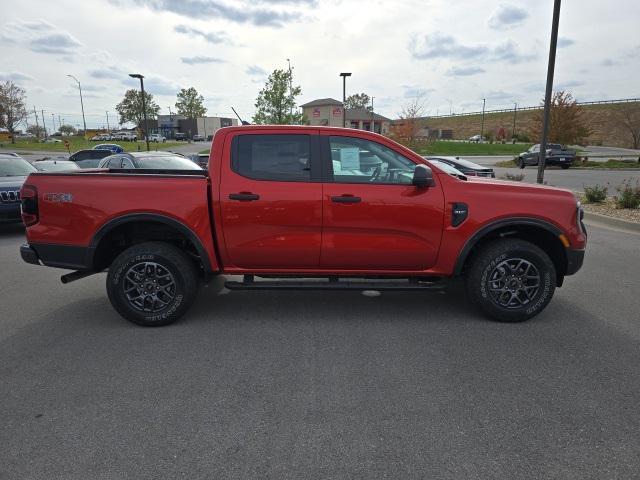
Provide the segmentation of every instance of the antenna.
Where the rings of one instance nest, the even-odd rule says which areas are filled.
[[[252,125],[248,122],[243,120],[242,119],[237,112],[234,107],[231,107],[231,108],[236,116],[237,116],[242,125]]]

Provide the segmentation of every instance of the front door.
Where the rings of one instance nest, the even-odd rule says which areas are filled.
[[[411,184],[416,162],[393,149],[393,144],[385,145],[377,141],[345,135],[322,135],[325,176],[323,187],[323,208],[324,214],[322,252],[320,264],[322,268],[342,270],[424,270],[435,264],[442,234],[444,211],[444,200],[441,186],[418,188]]]
[[[322,214],[318,135],[308,133],[282,133],[272,130],[262,134],[251,129],[251,134],[237,133],[225,147],[219,190],[224,246],[221,250],[224,262],[230,269],[302,269],[319,267]]]

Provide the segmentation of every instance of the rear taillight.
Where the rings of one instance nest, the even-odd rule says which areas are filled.
[[[21,213],[23,222],[25,226],[31,226],[39,222],[38,209],[38,194],[36,186],[24,185],[20,191],[21,201]]]

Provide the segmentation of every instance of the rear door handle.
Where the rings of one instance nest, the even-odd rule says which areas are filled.
[[[249,193],[234,193],[229,195],[229,199],[233,200],[242,201],[254,201],[259,199],[261,197],[257,194]]]
[[[331,201],[337,203],[357,203],[361,202],[361,198],[359,197],[354,196],[350,195],[343,195],[341,196],[333,196],[331,197]]]

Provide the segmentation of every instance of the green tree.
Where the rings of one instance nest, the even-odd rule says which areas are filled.
[[[77,132],[76,128],[71,125],[68,124],[64,124],[59,127],[59,132],[64,135],[72,135],[77,133]]]
[[[127,122],[133,122],[136,126],[140,126],[144,124],[144,118],[142,104],[142,97],[140,91],[134,89],[130,89],[125,92],[125,95],[122,101],[116,105],[116,110],[120,117],[120,124],[123,124]],[[152,95],[145,91],[145,98],[147,117],[150,119],[155,119],[160,111],[160,107],[155,102]]]
[[[345,108],[352,109],[365,109],[371,112],[372,108],[371,103],[371,98],[365,93],[360,93],[358,94],[353,94],[346,98]]]
[[[182,115],[190,119],[200,118],[204,116],[207,110],[204,106],[204,97],[198,93],[194,86],[187,89],[181,89],[177,96],[177,101],[175,104],[178,114]]]
[[[15,128],[26,118],[27,114],[25,106],[26,100],[25,90],[21,88],[12,82],[8,80],[0,84],[0,125],[7,129],[11,135],[12,143],[15,143]]]
[[[305,121],[303,114],[297,111],[296,102],[296,97],[302,94],[301,86],[293,86],[292,73],[288,70],[282,70],[276,69],[270,75],[264,87],[259,93],[255,103],[256,111],[252,121],[257,124],[301,124]]]

